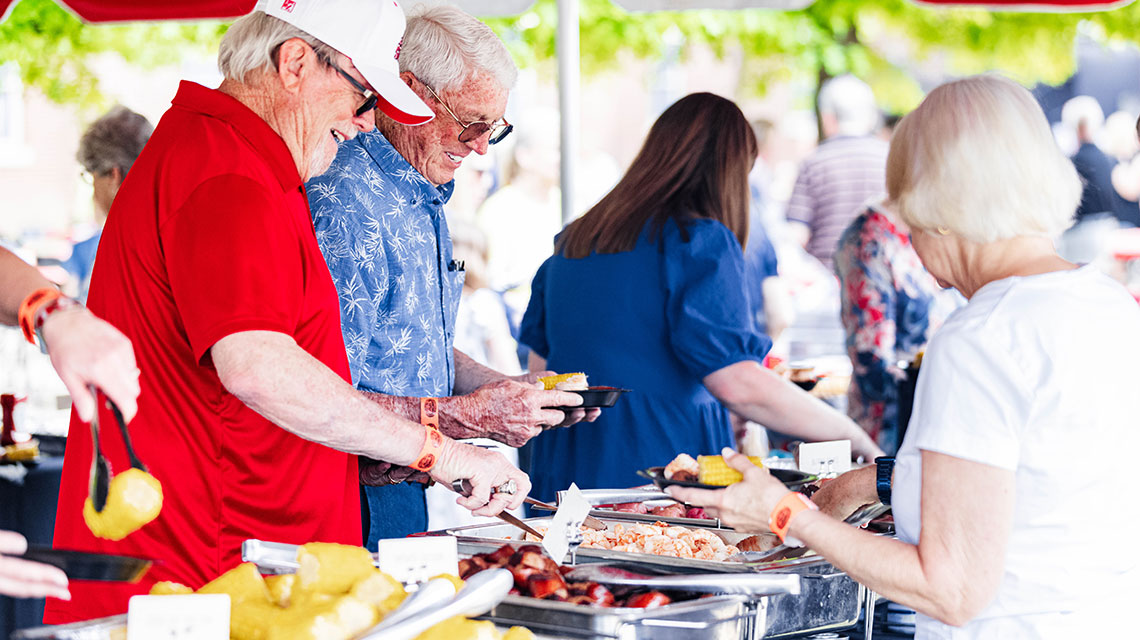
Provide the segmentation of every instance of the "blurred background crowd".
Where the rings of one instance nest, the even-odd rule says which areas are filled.
[[[997,70],[1032,88],[1087,185],[1077,223],[1058,243],[1065,257],[1102,266],[1140,296],[1140,164],[1136,125],[1140,109],[1140,53],[1126,28],[1135,6],[1094,14],[1007,14],[978,9],[930,9],[907,3],[816,2],[804,9],[632,13],[606,0],[582,2],[580,143],[573,211],[561,211],[558,95],[553,41],[554,1],[540,0],[521,13],[487,19],[508,45],[522,72],[506,113],[516,133],[485,156],[473,155],[461,166],[447,211],[458,258],[468,272],[455,346],[503,373],[526,368],[527,349],[516,340],[535,271],[551,252],[555,234],[612,188],[635,154],[651,122],[673,101],[688,93],[706,91],[732,98],[751,121],[761,149],[751,176],[752,222],[747,250],[749,299],[759,328],[774,337],[773,361],[811,368],[821,383],[818,394],[847,412],[889,451],[897,445],[900,395],[928,336],[961,300],[943,292],[916,261],[905,227],[883,203],[886,146],[894,123],[920,100],[924,90],[958,74]],[[226,24],[215,22],[87,26],[49,0],[23,0],[0,25],[0,189],[4,194],[0,242],[82,299],[107,207],[182,78],[215,86],[220,79],[210,54]],[[44,358],[13,329],[0,329],[0,390],[29,398],[18,410],[22,430],[61,434],[66,430],[67,394]]]

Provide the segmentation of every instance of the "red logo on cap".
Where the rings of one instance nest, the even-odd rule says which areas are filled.
[[[400,54],[402,48],[403,40],[401,37],[401,39],[397,45],[395,52],[394,59],[398,61]]]
[[[281,6],[282,10],[291,13],[294,9],[296,4],[295,0],[284,0]]]

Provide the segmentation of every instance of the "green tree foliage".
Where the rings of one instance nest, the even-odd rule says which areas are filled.
[[[1024,83],[1060,83],[1074,71],[1077,30],[1105,42],[1140,42],[1140,2],[1108,12],[1077,13],[992,12],[984,9],[924,7],[907,0],[819,0],[799,11],[760,9],[729,11],[708,10],[630,13],[608,0],[581,0],[581,66],[584,75],[617,68],[624,55],[655,59],[668,52],[675,33],[687,43],[707,46],[720,55],[737,50],[744,54],[743,90],[761,94],[772,81],[799,79],[817,81],[849,71],[871,82],[886,109],[899,112],[911,109],[923,95],[917,80],[926,66],[963,75],[996,69]],[[215,22],[86,25],[50,0],[22,0],[0,27],[0,61],[17,61],[24,81],[57,102],[73,104],[88,112],[108,107],[88,66],[88,55],[115,52],[132,64],[150,67],[174,62],[189,51],[214,51],[226,24]],[[488,19],[521,67],[540,68],[553,77],[557,12],[556,0],[539,0],[520,16]]]
[[[679,30],[686,42],[704,45],[721,54],[738,47],[745,55],[745,90],[763,93],[764,86],[775,80],[801,79],[818,80],[849,71],[871,82],[886,109],[899,112],[911,109],[923,95],[915,77],[926,64],[963,75],[996,69],[1026,84],[1063,82],[1075,69],[1075,39],[1078,29],[1103,41],[1140,41],[1140,32],[1134,28],[1140,18],[1140,2],[1108,12],[1074,13],[1003,12],[966,8],[930,8],[905,0],[818,0],[804,9],[793,11],[762,9],[727,11],[703,10],[679,12],[630,13],[606,0],[581,0],[581,61],[584,74],[617,67],[623,51],[647,58],[661,55],[668,45],[664,34],[671,29]],[[531,10],[517,17],[488,19],[520,61],[540,63],[553,57],[557,0],[538,0]]]
[[[50,0],[23,0],[15,6],[7,20],[0,24],[0,63],[17,62],[24,83],[39,90],[54,102],[72,105],[85,114],[100,113],[111,105],[98,87],[97,78],[89,66],[91,56],[115,52],[128,62],[145,69],[175,63],[189,52],[214,50],[226,26],[219,22],[164,22],[111,25],[88,25]]]

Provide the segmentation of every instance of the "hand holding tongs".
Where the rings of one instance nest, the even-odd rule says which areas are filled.
[[[534,529],[518,518],[507,512],[503,511],[496,515],[497,518],[522,530],[536,537],[541,541],[543,538],[543,534]],[[468,479],[460,479],[452,482],[450,489],[461,495],[466,496],[470,496],[473,490],[473,486]],[[502,493],[513,494],[518,490],[515,481],[511,480],[506,483],[496,488],[494,493]]]

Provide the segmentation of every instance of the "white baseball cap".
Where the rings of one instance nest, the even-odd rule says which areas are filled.
[[[429,122],[435,114],[400,78],[398,60],[406,23],[404,13],[396,0],[258,0],[255,9],[293,25],[349,57],[378,95],[377,108],[397,122],[408,125],[417,125]]]

